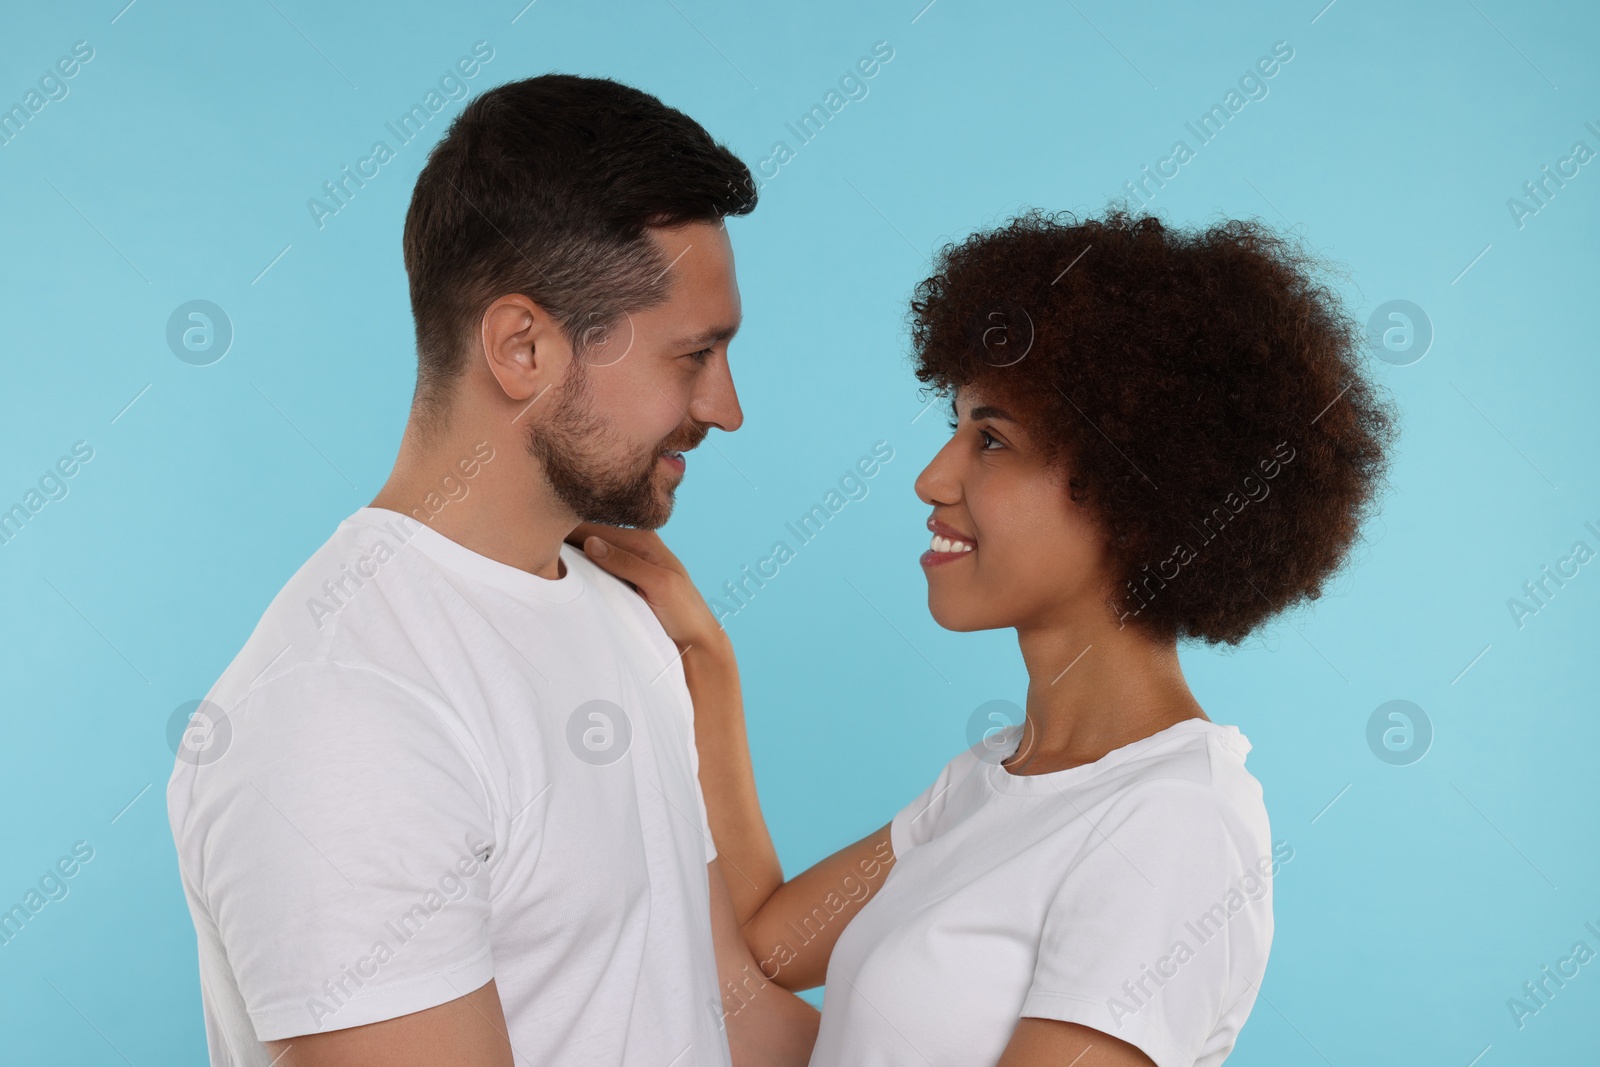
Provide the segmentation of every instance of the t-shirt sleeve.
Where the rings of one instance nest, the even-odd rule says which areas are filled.
[[[691,722],[688,734],[688,746],[692,785],[698,814],[705,845],[705,857],[708,864],[716,859],[718,854],[709,825],[707,809],[699,777],[699,762],[692,722],[693,708],[686,684],[684,684],[683,700],[690,710]],[[680,665],[680,683],[682,678]]]
[[[630,591],[627,596],[637,599],[642,616],[641,624],[648,631],[659,656],[667,663],[659,683],[672,689],[684,712],[683,730],[689,765],[689,774],[700,831],[704,842],[705,859],[708,864],[716,859],[718,854],[709,825],[707,808],[699,776],[699,762],[694,723],[695,711],[692,695],[688,687],[681,654],[640,597]]]
[[[1225,800],[1207,784],[1175,779],[1155,781],[1136,788],[1099,818],[1091,839],[1054,894],[1046,914],[1033,978],[1021,1016],[1054,1019],[1090,1027],[1137,1046],[1160,1067],[1193,1064],[1231,1004],[1253,993],[1264,969],[1271,936],[1270,846],[1258,846],[1229,813]]]
[[[700,829],[704,840],[705,859],[708,864],[717,858],[718,853],[710,830],[706,805],[699,777],[699,763],[694,724],[695,710],[683,666],[683,657],[641,595],[625,586],[621,593],[646,639],[664,665],[657,680],[661,684],[670,686],[684,710],[684,722],[691,781]]]
[[[908,851],[937,835],[939,822],[945,811],[951,790],[970,772],[976,761],[971,751],[965,751],[946,764],[935,779],[923,792],[897,812],[891,821],[890,832],[891,846],[897,858],[904,856]]]
[[[202,835],[199,885],[259,1040],[265,1041],[366,1024],[426,1009],[460,997],[484,985],[495,974],[490,941],[490,879],[499,859],[485,777],[443,709],[388,675],[362,668],[318,665],[292,670],[254,690],[231,712],[231,746],[215,763],[198,769],[189,832]]]

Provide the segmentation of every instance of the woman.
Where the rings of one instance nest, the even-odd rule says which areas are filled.
[[[581,529],[597,562],[639,587],[685,655],[710,824],[745,936],[765,978],[791,990],[828,986],[812,1065],[1217,1065],[1227,1056],[1255,999],[1272,939],[1271,876],[1292,851],[1273,844],[1258,782],[1244,767],[1250,744],[1236,727],[1214,723],[1186,685],[1175,647],[1183,637],[1236,645],[1277,613],[1318,595],[1353,543],[1386,465],[1395,419],[1362,372],[1363,333],[1295,248],[1259,224],[1234,221],[1187,233],[1119,210],[1081,224],[1034,212],[945,249],[910,305],[917,378],[952,398],[952,436],[915,481],[933,537],[922,559],[932,617],[948,630],[1015,629],[1028,673],[1025,723],[989,732],[881,829],[785,882],[755,798],[732,648],[676,560],[651,532]],[[728,1009],[740,1008],[755,985],[729,990]]]

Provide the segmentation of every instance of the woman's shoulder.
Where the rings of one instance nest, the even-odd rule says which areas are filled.
[[[1123,762],[1107,796],[1107,817],[1116,821],[1158,824],[1169,832],[1222,833],[1242,846],[1260,849],[1269,841],[1270,831],[1261,783],[1246,766],[1245,755],[1252,749],[1249,740],[1234,726],[1197,718],[1177,724],[1185,729]]]
[[[1179,794],[1196,792],[1184,788],[1184,782],[1204,787],[1221,799],[1260,799],[1261,785],[1246,766],[1246,756],[1253,748],[1247,737],[1236,726],[1194,717],[1178,723],[1130,745],[1124,758],[1120,761],[1119,776],[1129,788],[1162,789]]]

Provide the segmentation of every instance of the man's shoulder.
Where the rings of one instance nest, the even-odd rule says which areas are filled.
[[[634,632],[656,652],[665,651],[668,656],[676,655],[676,647],[645,600],[630,584],[607,571],[589,559],[582,550],[564,542],[561,549],[561,558],[568,567],[578,571],[586,583],[596,591],[605,610],[619,617],[632,626]]]
[[[386,523],[362,510],[342,521],[281,586],[262,613],[243,645],[204,699],[222,709],[239,702],[265,683],[305,668],[383,667],[371,657],[370,641],[358,640],[364,630],[371,639],[392,615],[393,599],[376,591],[409,567],[403,560],[416,551],[406,549],[415,522],[397,514]]]

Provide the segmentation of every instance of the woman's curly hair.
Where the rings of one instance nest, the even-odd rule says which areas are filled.
[[[926,393],[973,385],[1014,412],[1068,477],[1069,496],[1088,505],[1106,530],[1117,589],[1107,606],[1118,618],[1157,636],[1237,645],[1266,619],[1322,592],[1324,582],[1342,565],[1387,471],[1398,418],[1364,370],[1365,332],[1320,278],[1321,264],[1259,221],[1226,220],[1203,230],[1178,230],[1118,206],[1097,220],[1033,211],[941,249],[932,275],[918,285],[910,306],[913,357]]]

